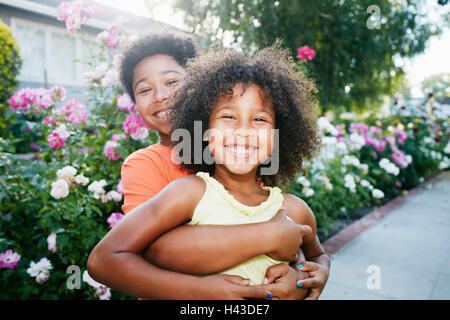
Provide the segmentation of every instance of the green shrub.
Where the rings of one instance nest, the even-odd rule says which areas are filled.
[[[11,133],[7,128],[12,122],[12,114],[6,117],[6,113],[9,108],[9,104],[8,101],[10,97],[14,92],[18,84],[16,77],[20,70],[22,63],[19,54],[19,48],[17,43],[13,37],[10,28],[0,20],[0,136],[5,137]]]

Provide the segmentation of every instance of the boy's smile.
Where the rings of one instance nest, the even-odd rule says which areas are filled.
[[[133,88],[137,107],[145,124],[159,133],[161,139],[161,143],[165,144],[170,141],[170,132],[171,126],[168,120],[167,104],[168,99],[184,80],[185,74],[184,68],[179,65],[173,57],[163,54],[155,54],[144,59],[136,65],[133,78]]]

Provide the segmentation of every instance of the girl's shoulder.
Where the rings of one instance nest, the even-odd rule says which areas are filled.
[[[301,224],[306,224],[311,225],[311,223],[315,222],[315,218],[313,213],[305,201],[298,197],[292,194],[288,193],[283,193],[284,200],[283,204],[287,211],[287,215],[293,219],[296,223]]]
[[[197,204],[200,200],[205,192],[206,188],[206,184],[200,177],[193,175],[188,175],[177,179],[169,183],[164,189],[169,189],[172,194],[183,197],[188,198],[193,203]]]

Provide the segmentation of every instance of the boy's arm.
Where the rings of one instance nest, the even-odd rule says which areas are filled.
[[[197,203],[201,187],[192,180],[197,177],[186,177],[170,184],[158,195],[135,209],[121,220],[97,245],[91,253],[88,260],[88,273],[97,281],[126,294],[139,297],[162,299],[198,299],[213,298],[213,294],[219,293],[220,298],[232,298],[237,299],[240,294],[246,297],[266,298],[269,291],[248,286],[236,285],[237,277],[225,276],[196,277],[159,269],[149,263],[139,255],[148,245],[163,233],[190,219],[194,207]],[[248,292],[238,294],[237,290],[247,290]]]
[[[290,216],[296,223],[308,225],[312,228],[312,233],[303,238],[303,243],[301,247],[305,256],[306,261],[300,264],[303,266],[299,270],[308,272],[311,278],[297,281],[299,287],[306,288],[311,288],[309,296],[305,299],[317,299],[322,291],[328,279],[330,264],[330,259],[321,245],[316,233],[317,227],[314,215],[308,205],[302,200],[291,194],[285,194],[286,207]]]
[[[179,226],[164,234],[152,243],[143,255],[146,260],[162,268],[173,271],[192,274],[207,274],[216,273],[239,264],[261,254],[267,253],[275,259],[285,261],[295,260],[295,256],[299,242],[297,228],[292,223],[277,217],[268,222],[234,226],[213,226],[209,225],[197,226]],[[163,176],[156,154],[145,154],[141,151],[134,153],[126,159],[122,167],[121,174],[124,192],[124,204],[122,208],[126,215],[133,209],[159,193],[164,187],[164,182],[168,179]],[[210,263],[204,264],[204,257],[208,257]]]
[[[305,227],[298,225],[287,219],[283,208],[268,222],[226,226],[205,225],[199,226],[180,226],[157,239],[143,254],[144,258],[162,268],[174,271],[192,274],[208,274],[220,272],[260,255],[268,253],[272,258],[283,261],[295,261],[298,257],[298,249],[302,236],[306,232]],[[204,260],[206,256],[209,262],[205,265]]]

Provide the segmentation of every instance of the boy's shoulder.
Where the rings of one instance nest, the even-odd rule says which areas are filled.
[[[157,159],[158,158],[167,151],[170,152],[170,149],[168,150],[163,149],[169,147],[162,146],[159,144],[152,144],[145,148],[138,149],[127,156],[123,163],[129,163],[130,161],[137,160]]]
[[[296,223],[303,224],[310,224],[312,218],[315,222],[314,214],[313,213],[305,201],[298,197],[292,194],[288,193],[283,193],[284,201],[283,205],[286,207],[288,216],[290,216]]]

